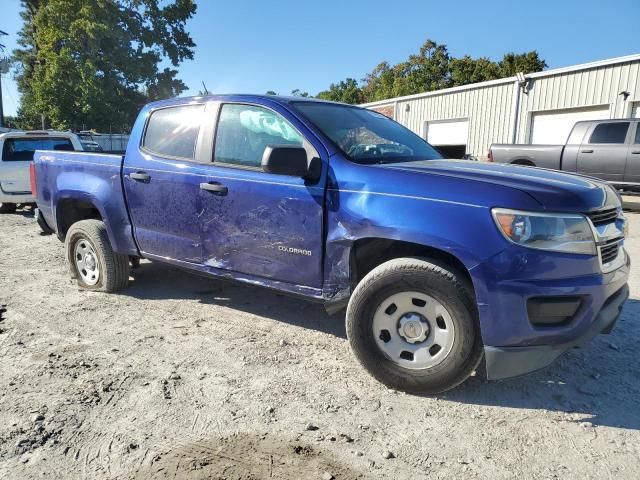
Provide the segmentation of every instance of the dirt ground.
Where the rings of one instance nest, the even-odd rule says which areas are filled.
[[[163,265],[144,262],[126,291],[110,295],[79,291],[67,272],[62,244],[53,236],[41,236],[30,213],[0,216],[0,376],[0,478],[7,479],[125,479],[210,478],[230,479],[481,478],[493,479],[590,478],[640,479],[640,267],[634,266],[630,299],[614,332],[571,351],[548,369],[519,379],[488,383],[475,377],[456,390],[437,397],[412,396],[392,391],[377,383],[356,364],[345,339],[344,314],[328,316],[319,305],[292,299],[266,290],[197,277]],[[626,244],[633,258],[640,250],[640,214],[631,214],[631,237]]]

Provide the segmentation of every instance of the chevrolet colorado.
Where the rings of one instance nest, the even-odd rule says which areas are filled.
[[[135,122],[125,156],[49,151],[36,152],[32,173],[32,188],[45,221],[64,243],[71,271],[81,288],[111,292],[127,286],[131,263],[142,257],[210,276],[270,288],[324,303],[330,312],[346,307],[346,332],[357,360],[378,380],[394,388],[413,392],[438,393],[462,383],[483,361],[488,379],[508,378],[542,368],[571,347],[612,329],[628,296],[629,259],[624,248],[625,220],[616,191],[596,179],[540,169],[462,161],[446,161],[426,141],[381,114],[357,107],[308,99],[243,95],[229,95],[167,100],[146,105]]]

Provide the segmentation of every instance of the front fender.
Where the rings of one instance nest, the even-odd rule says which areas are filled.
[[[470,271],[483,260],[500,252],[506,247],[506,243],[493,223],[489,208],[459,203],[370,193],[329,190],[328,195],[328,230],[325,263],[325,296],[332,298],[350,295],[351,267],[350,261],[354,244],[360,239],[379,239],[409,242],[445,252],[455,257]]]

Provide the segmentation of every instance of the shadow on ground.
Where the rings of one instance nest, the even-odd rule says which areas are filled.
[[[635,353],[640,342],[640,327],[636,321],[640,316],[640,301],[629,300],[615,329],[610,335],[601,335],[581,347],[574,348],[546,369],[523,377],[496,382],[487,382],[477,377],[471,379],[456,389],[440,396],[446,400],[468,404],[561,412],[571,414],[566,420],[579,423],[587,420],[595,425],[603,425],[640,430],[640,364]],[[166,265],[145,262],[135,273],[133,283],[122,294],[145,300],[172,299],[198,299],[202,304],[220,305],[346,339],[343,312],[330,317],[321,305],[302,300],[259,287],[200,277]]]
[[[573,414],[566,419],[577,423],[588,422],[592,424],[638,430],[640,429],[640,363],[637,358],[637,346],[640,342],[640,300],[628,300],[621,317],[611,334],[599,336],[582,346],[572,349],[550,366],[538,372],[518,378],[494,382],[477,379],[472,379],[459,388],[443,395],[447,400],[469,404],[562,412]]]
[[[213,279],[186,272],[176,268],[158,263],[144,262],[133,274],[133,282],[121,294],[145,300],[163,300],[196,299],[204,304],[223,306],[309,329],[315,330],[341,338],[346,339],[344,311],[332,316],[328,315],[321,304],[304,300],[261,287],[218,279]]]

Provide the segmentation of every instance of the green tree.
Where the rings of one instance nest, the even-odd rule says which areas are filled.
[[[534,51],[518,54],[512,52],[505,54],[503,58],[499,63],[500,73],[500,78],[513,76],[519,72],[530,73],[541,71],[547,68],[547,64],[544,60],[540,58],[538,52],[534,50]]]
[[[393,97],[398,89],[400,81],[400,73],[398,68],[392,68],[388,62],[382,62],[371,72],[366,76],[362,90],[366,101],[375,101]]]
[[[57,128],[112,130],[129,129],[140,107],[147,101],[175,96],[187,89],[186,85],[178,79],[176,67],[185,59],[192,59],[194,43],[185,29],[185,23],[196,11],[194,0],[22,0],[22,17],[24,24],[18,39],[19,48],[13,53],[17,64],[17,84],[22,97],[18,114],[21,128],[39,127],[43,114],[50,126]],[[160,70],[160,64],[167,61],[171,65]]]
[[[293,96],[304,97],[309,97],[309,93],[305,91],[301,91],[300,89],[295,89],[291,91],[291,95]]]
[[[450,62],[450,72],[451,86],[458,86],[485,81],[500,78],[501,74],[500,70],[500,66],[496,63],[485,57],[474,59],[467,55],[461,58],[452,58]]]
[[[520,54],[510,53],[505,54],[502,60],[497,62],[485,57],[473,58],[467,55],[457,58],[450,55],[446,46],[429,39],[420,47],[419,53],[411,55],[405,60],[394,65],[384,62],[379,63],[360,83],[351,79],[330,86],[329,90],[318,93],[318,97],[338,101],[345,101],[345,95],[348,99],[348,103],[362,103],[425,92],[512,76],[519,72],[529,73],[543,70],[547,65],[535,51]],[[347,90],[350,94],[346,95]]]
[[[271,90],[270,90],[266,92],[266,95],[276,96],[278,95],[275,91]]]
[[[13,129],[17,129],[19,128],[17,118],[12,116],[5,116],[4,119],[4,127]]]
[[[336,84],[331,84],[328,90],[318,93],[317,98],[351,104],[358,104],[364,102],[364,95],[356,80],[352,78],[348,78]]]
[[[450,57],[446,45],[439,45],[435,42],[431,40],[427,40],[420,48],[419,54],[410,56],[407,62],[401,63],[403,75],[405,79],[403,91],[398,94],[406,95],[441,89],[450,86],[449,69]]]

